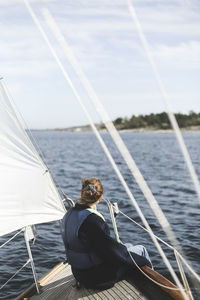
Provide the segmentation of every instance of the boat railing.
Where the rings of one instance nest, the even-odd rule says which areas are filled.
[[[0,244],[0,249],[4,247],[13,240],[19,235],[23,232],[26,245],[28,253],[28,258],[26,262],[0,287],[0,291],[21,271],[30,263],[31,265],[34,280],[37,292],[38,294],[40,291],[38,281],[36,273],[33,259],[30,246],[30,241],[35,239],[35,231],[34,226],[28,226],[23,228],[17,232],[10,238],[1,245]],[[187,280],[182,264],[183,263],[191,272],[200,283],[200,277],[195,272],[189,265],[182,255],[181,255],[177,249],[163,240],[161,238],[154,234],[155,238],[169,248],[169,249],[173,250],[177,264],[183,283],[186,293],[191,297],[188,299],[193,299]],[[116,221],[116,217],[119,213],[139,227],[148,233],[148,229],[147,229],[137,222],[132,218],[127,215],[120,210],[119,209],[117,203],[112,203],[107,199],[103,199],[105,200],[109,210],[112,224],[115,236],[117,241],[121,243],[120,239]],[[174,289],[169,287],[165,286],[156,282],[146,274],[138,267],[131,254],[129,253],[131,258],[135,264],[143,274],[158,285],[165,288]],[[74,202],[72,199],[65,195],[63,201],[66,201],[69,207],[74,207]],[[177,287],[177,290],[181,289]]]
[[[4,247],[22,233],[24,233],[24,237],[27,249],[28,254],[28,258],[26,262],[1,286],[0,285],[0,290],[2,290],[15,276],[19,273],[29,264],[31,265],[33,276],[34,279],[37,292],[39,293],[39,286],[34,263],[30,246],[30,242],[31,240],[34,241],[35,239],[35,227],[33,226],[27,226],[18,231],[10,238],[1,245],[0,244],[0,249]]]
[[[5,246],[16,237],[22,232],[23,232],[23,229],[22,229],[18,231],[10,238],[1,245],[0,244],[0,249],[4,247]]]
[[[178,250],[154,234],[155,238],[166,246],[174,252],[175,260],[176,260],[180,275],[181,275],[182,280],[185,291],[189,298],[189,299],[193,299],[193,298],[183,267],[182,262],[187,267],[190,272],[194,275],[196,279],[200,282],[200,278],[199,277],[189,265],[187,262]],[[148,229],[147,229],[143,226],[127,215],[121,211],[119,210],[117,202],[112,203],[107,199],[105,199],[106,202],[109,210],[113,227],[113,230],[117,241],[121,243],[118,230],[115,218],[118,214],[122,215],[139,227],[148,233]],[[158,285],[164,288],[170,289],[174,289],[176,288],[167,287],[160,284],[151,278],[144,272],[142,270],[136,263],[132,256],[130,252],[129,253],[129,254],[134,263],[139,270],[149,279]],[[178,287],[175,289],[180,290]]]
[[[181,276],[185,291],[191,300],[193,299],[185,273],[182,264],[182,262],[200,283],[200,278],[189,265],[187,262],[178,250],[174,247],[156,235],[154,234],[155,238],[174,252],[175,259]],[[125,217],[136,225],[142,229],[147,232],[150,232],[146,228],[124,213],[119,209],[117,202],[111,203],[111,201],[107,199],[104,198],[105,201],[108,207],[115,236],[116,240],[119,242],[121,242],[119,235],[119,234],[116,221],[116,217],[119,213]],[[130,252],[129,253],[131,258],[134,262],[134,263],[142,273],[152,281],[158,285],[164,288],[169,289],[175,289],[180,290],[180,288],[179,287],[175,288],[171,288],[166,286],[164,286],[155,281],[142,271],[138,266],[134,260]],[[69,206],[70,207],[74,207],[74,201],[70,198],[68,196],[64,195],[64,197],[63,201],[66,201]]]
[[[19,273],[29,264],[31,265],[33,277],[38,295],[40,291],[38,281],[36,272],[33,258],[30,246],[30,242],[31,240],[34,241],[36,236],[36,233],[35,226],[31,225],[23,228],[15,233],[12,237],[7,240],[1,245],[0,244],[0,249],[4,247],[22,233],[24,234],[24,237],[28,254],[28,258],[26,262],[10,277],[7,281],[0,286],[0,290],[1,290]],[[69,207],[73,207],[74,205],[74,201],[66,195],[64,193],[64,197],[63,201],[66,201]]]

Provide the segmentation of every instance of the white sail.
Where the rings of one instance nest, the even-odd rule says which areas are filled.
[[[0,236],[29,225],[47,222],[61,219],[65,213],[65,209],[50,174],[38,154],[17,117],[8,98],[1,80],[0,81]]]

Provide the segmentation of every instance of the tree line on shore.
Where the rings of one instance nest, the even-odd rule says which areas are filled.
[[[166,112],[161,112],[163,113],[158,113],[156,114],[152,113],[148,115],[141,115],[137,116],[133,115],[129,118],[124,117],[126,118],[119,117],[114,120],[114,124],[117,128],[122,130],[125,129],[136,129],[143,128],[164,129],[170,129],[171,127],[168,116]],[[194,126],[200,126],[200,113],[196,113],[192,111],[187,114],[177,113],[175,115],[176,118],[180,128],[184,128]]]

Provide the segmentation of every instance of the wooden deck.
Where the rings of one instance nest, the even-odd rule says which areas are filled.
[[[39,295],[36,294],[34,286],[29,290],[26,291],[15,300],[24,300],[28,299],[33,300],[96,300],[103,300],[107,299],[114,300],[123,300],[127,299],[138,300],[171,300],[172,298],[163,291],[153,284],[149,288],[149,281],[144,278],[142,279],[137,277],[137,281],[135,277],[131,279],[129,278],[120,282],[116,283],[114,287],[106,290],[93,290],[82,287],[79,289],[76,287],[74,278],[71,272],[70,265],[61,263],[57,266],[49,273],[42,278],[39,282],[41,291]],[[139,290],[138,287],[136,281],[139,282]]]

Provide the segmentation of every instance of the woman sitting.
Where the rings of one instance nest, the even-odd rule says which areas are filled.
[[[134,261],[141,267],[145,265],[152,267],[152,265],[148,254],[146,250],[143,246],[138,245],[130,247],[131,257],[126,246],[118,242],[110,236],[109,228],[103,216],[92,208],[102,200],[103,191],[103,187],[99,179],[95,178],[83,179],[80,198],[74,207],[69,209],[62,221],[62,233],[68,261],[72,268],[72,272],[76,280],[82,284],[87,288],[109,288],[122,279],[126,272],[136,267]]]

